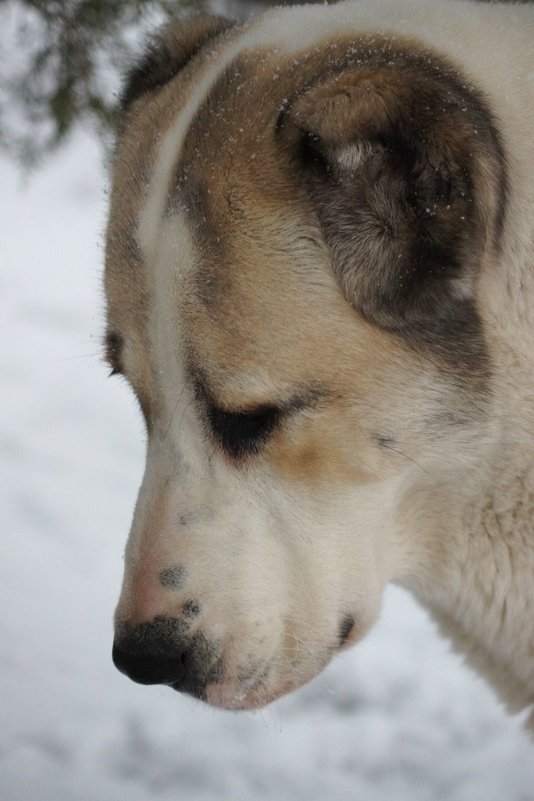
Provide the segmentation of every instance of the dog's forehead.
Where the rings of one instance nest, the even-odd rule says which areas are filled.
[[[335,375],[339,376],[342,361],[347,360],[347,372],[375,349],[370,343],[383,336],[359,318],[343,297],[329,263],[330,257],[324,242],[317,234],[306,213],[306,203],[294,197],[290,206],[276,190],[270,195],[255,183],[224,181],[224,177],[214,171],[207,179],[195,182],[193,191],[203,195],[192,203],[186,186],[178,209],[169,222],[181,231],[181,253],[188,253],[189,263],[176,274],[178,307],[176,313],[186,356],[193,373],[197,368],[209,377],[209,383],[223,391],[230,406],[242,402],[244,389],[248,402],[265,402],[271,397],[284,398],[320,385],[333,387]],[[354,340],[350,335],[357,327],[359,335]],[[389,350],[380,344],[381,354]]]
[[[299,196],[276,138],[278,123],[292,97],[368,53],[379,62],[392,59],[391,40],[375,34],[351,32],[336,20],[332,33],[321,26],[314,26],[311,12],[309,24],[296,38],[288,38],[292,17],[288,8],[273,26],[267,14],[262,21],[239,29],[163,87],[140,97],[126,114],[115,158],[108,239],[107,290],[112,296],[114,274],[128,269],[147,256],[157,235],[158,224],[179,208],[188,212],[199,234],[204,234],[204,247],[213,231],[214,215],[211,226],[202,225],[208,205],[218,209],[219,228],[211,242],[222,248],[222,219],[231,233],[232,222],[249,219],[249,230],[270,206],[286,212],[289,206],[304,202]],[[416,43],[411,44],[412,51],[420,49]]]
[[[297,89],[298,81],[287,59],[267,49],[260,58],[257,53],[242,53],[219,78],[188,130],[167,198],[167,218],[178,226],[192,261],[179,276],[181,332],[194,365],[210,373],[211,382],[225,388],[228,404],[241,402],[245,386],[248,400],[260,402],[271,396],[285,397],[301,387],[338,386],[340,379],[373,360],[375,366],[390,358],[395,345],[387,335],[372,328],[345,301],[330,263],[331,257],[296,165],[278,137],[277,122],[284,109],[284,99]],[[310,74],[326,55],[314,53],[315,68],[308,65]]]
[[[268,115],[276,121],[277,101],[273,95],[268,112],[259,119],[244,120],[258,104],[252,90],[255,84],[251,58],[238,56],[204,95],[200,89],[203,69],[138,102],[136,109],[129,115],[117,151],[107,243],[106,285],[109,327],[128,331],[130,340],[144,340],[154,298],[154,284],[175,282],[176,314],[185,299],[191,312],[196,303],[199,317],[208,308],[212,319],[231,314],[228,304],[248,303],[251,322],[270,305],[267,298],[291,280],[291,269],[302,268],[302,246],[308,233],[305,215],[297,197],[284,197],[289,182],[278,166],[270,137],[262,135]],[[232,96],[244,86],[244,103],[235,105]],[[264,310],[254,308],[258,293],[263,296]],[[167,255],[162,252],[161,241],[168,240]],[[322,282],[335,283],[323,272]],[[293,224],[298,216],[305,223],[301,226]],[[321,250],[319,241],[308,249]],[[308,258],[308,268],[313,281],[313,268]],[[252,282],[258,291],[249,292]]]
[[[392,340],[359,320],[359,335],[347,342],[347,324],[354,328],[356,315],[343,298],[329,265],[329,254],[318,229],[308,195],[298,179],[297,168],[278,136],[278,123],[290,98],[320,76],[340,69],[344,59],[368,45],[367,36],[342,35],[330,40],[313,33],[321,45],[296,51],[288,45],[274,47],[267,32],[241,34],[242,42],[226,44],[218,55],[152,95],[140,100],[127,119],[117,156],[108,237],[106,281],[110,327],[130,330],[130,340],[146,350],[146,330],[160,296],[179,325],[166,336],[180,336],[200,362],[233,374],[262,365],[264,372],[293,378],[317,371],[317,365],[338,365],[341,351],[347,359],[347,368],[368,353],[394,350]]]

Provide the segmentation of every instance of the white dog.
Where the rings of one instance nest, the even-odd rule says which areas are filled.
[[[108,357],[114,371],[124,373],[141,403],[148,432],[147,463],[126,552],[124,584],[116,615],[115,663],[136,682],[169,684],[227,709],[263,705],[313,678],[339,649],[360,640],[376,620],[385,584],[392,580],[412,590],[514,711],[534,704],[534,7],[434,0],[352,0],[338,5],[275,9],[241,26],[210,15],[177,22],[163,30],[127,82],[116,154],[107,241]]]

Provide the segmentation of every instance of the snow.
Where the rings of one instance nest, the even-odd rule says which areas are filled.
[[[340,657],[322,676],[298,692],[255,714],[219,712],[165,688],[136,686],[117,672],[111,662],[112,614],[120,586],[123,548],[143,464],[143,427],[133,399],[119,379],[109,379],[99,356],[103,319],[101,282],[102,232],[105,221],[104,175],[96,146],[81,136],[26,183],[11,163],[1,160],[0,320],[2,392],[0,398],[0,475],[2,523],[0,658],[2,701],[0,744],[0,798],[4,801],[205,801],[222,798],[237,801],[307,799],[382,801],[534,801],[534,748],[517,719],[507,717],[488,688],[453,655],[424,612],[398,588],[388,591],[381,621],[364,643]]]

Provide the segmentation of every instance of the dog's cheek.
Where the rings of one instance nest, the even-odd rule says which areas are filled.
[[[266,455],[276,474],[281,480],[314,486],[326,484],[333,487],[337,484],[358,483],[369,481],[374,477],[369,465],[369,460],[362,459],[362,448],[358,448],[353,438],[354,454],[359,450],[360,458],[356,458],[339,445],[334,432],[320,431],[312,429],[287,436],[280,442],[274,442],[269,448]]]
[[[358,487],[387,479],[400,473],[406,468],[406,460],[399,456],[396,449],[403,446],[399,444],[409,432],[409,422],[393,408],[382,409],[384,395],[391,391],[373,376],[360,376],[361,388],[365,383],[365,397],[353,404],[331,404],[328,409],[314,414],[308,418],[298,420],[274,437],[266,449],[264,457],[280,481],[315,488]],[[406,408],[409,404],[410,398],[408,394],[405,403],[396,402]]]

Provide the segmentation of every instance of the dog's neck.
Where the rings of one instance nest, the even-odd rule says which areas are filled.
[[[524,419],[512,405],[511,416],[502,423],[500,440],[474,479],[449,484],[444,491],[436,488],[419,491],[409,502],[415,502],[412,523],[418,518],[419,549],[414,553],[412,562],[416,567],[408,578],[402,581],[431,612],[452,643],[492,685],[511,711],[518,711],[534,705],[534,525],[534,443],[532,433],[527,433]],[[534,732],[534,706],[528,724]]]

